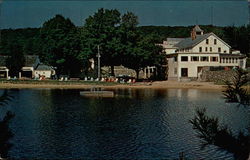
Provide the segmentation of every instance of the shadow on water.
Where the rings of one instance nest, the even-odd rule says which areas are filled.
[[[14,115],[12,112],[8,111],[4,111],[4,109],[3,108],[1,115],[3,115],[0,121],[0,158],[7,158],[8,156],[8,154],[13,144],[10,141],[14,135],[11,130],[9,126],[11,120],[13,119]],[[8,105],[9,101],[11,101],[13,97],[9,94],[7,90],[4,90],[2,93],[1,97],[0,95],[0,107],[4,107],[4,106]]]

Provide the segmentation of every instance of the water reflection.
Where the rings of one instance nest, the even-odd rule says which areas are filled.
[[[180,152],[184,152],[187,157],[191,159],[218,159],[218,157],[225,159],[231,159],[232,155],[219,151],[214,147],[210,147],[203,151],[199,148],[200,142],[188,121],[195,116],[195,107],[203,107],[207,108],[208,114],[216,114],[230,124],[231,129],[246,128],[250,123],[249,114],[242,110],[236,112],[236,107],[225,106],[220,92],[197,90],[189,90],[173,89],[163,90],[141,89],[114,89],[117,97],[113,98],[84,98],[79,95],[79,90],[52,90],[43,89],[39,90],[22,90],[14,91],[17,97],[10,105],[16,114],[16,118],[12,126],[16,135],[13,141],[15,145],[11,151],[12,157],[17,158],[51,158],[49,159],[70,158],[74,159],[81,158],[110,159],[146,159],[167,158],[171,159],[178,158]]]

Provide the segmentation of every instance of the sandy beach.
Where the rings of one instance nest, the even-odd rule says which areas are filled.
[[[11,89],[18,88],[22,89],[29,88],[41,88],[62,89],[86,89],[95,87],[108,88],[112,89],[113,88],[130,88],[141,89],[145,88],[158,89],[172,89],[176,88],[183,89],[198,89],[217,90],[221,90],[224,88],[223,85],[215,85],[214,83],[210,82],[187,82],[167,81],[156,81],[151,83],[149,82],[140,82],[132,84],[120,84],[120,83],[109,85],[108,83],[107,85],[101,84],[96,85],[96,84],[75,83],[69,83],[71,82],[63,83],[55,83],[57,84],[49,83],[32,83],[24,82],[26,81],[15,83],[9,82],[3,81],[5,82],[0,82],[0,89]]]

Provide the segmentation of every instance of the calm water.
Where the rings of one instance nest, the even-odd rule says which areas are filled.
[[[250,113],[243,107],[237,107],[233,104],[225,104],[221,92],[190,89],[179,89],[157,90],[146,89],[138,90],[114,90],[118,97],[100,99],[80,97],[79,90],[24,89],[21,90],[10,90],[10,93],[14,98],[7,107],[0,108],[1,113],[7,109],[13,111],[16,115],[12,122],[11,127],[15,135],[12,141],[14,145],[10,153],[10,157],[19,158],[73,159],[81,158],[98,159],[173,159],[178,158],[179,152],[184,152],[186,156],[191,159],[232,159],[232,155],[224,151],[221,151],[212,146],[208,147],[203,150],[200,149],[200,140],[195,136],[196,134],[188,120],[194,117],[196,107],[206,107],[209,115],[218,116],[222,123],[228,125],[235,133],[240,129],[244,131],[245,128],[250,127]]]

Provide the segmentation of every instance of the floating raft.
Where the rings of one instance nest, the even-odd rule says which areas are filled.
[[[80,94],[81,96],[90,97],[114,97],[114,92],[112,91],[81,91]]]

